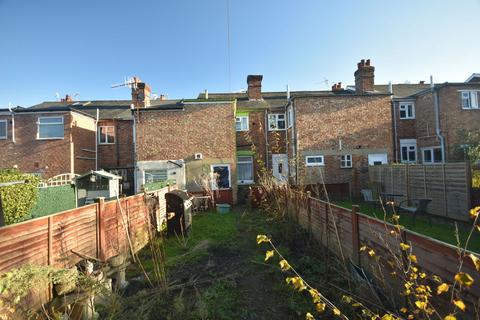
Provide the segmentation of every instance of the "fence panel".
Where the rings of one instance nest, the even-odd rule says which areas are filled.
[[[468,213],[471,203],[470,195],[471,191],[471,176],[469,163],[453,163],[434,165],[421,165],[417,164],[369,166],[369,178],[371,183],[380,184],[384,192],[404,195],[395,199],[397,202],[407,200],[422,198],[427,198],[432,200],[428,207],[428,213],[453,219],[463,221],[468,221],[469,217]]]

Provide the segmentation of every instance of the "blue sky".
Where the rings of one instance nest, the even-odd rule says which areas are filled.
[[[226,12],[226,0],[115,1],[102,0],[62,1],[46,0],[0,0],[0,106],[15,105],[28,106],[45,101],[55,100],[55,94],[77,94],[80,100],[103,99],[130,99],[129,89],[110,89],[111,84],[122,82],[124,77],[136,75],[151,85],[153,92],[167,94],[169,98],[190,98],[207,88],[211,92],[228,91]],[[292,90],[327,89],[325,81],[352,84],[356,63],[363,58],[371,58],[376,68],[376,83],[380,83],[428,80],[431,73],[436,82],[451,81],[464,81],[472,72],[480,72],[480,55],[479,26],[480,0],[448,1],[389,1],[253,0],[230,0],[231,74],[231,90],[236,91],[245,88],[247,74],[264,74],[263,90],[283,90],[288,83]]]

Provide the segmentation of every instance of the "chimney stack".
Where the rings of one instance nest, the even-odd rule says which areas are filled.
[[[339,92],[345,90],[342,87],[342,82],[339,82],[332,85],[332,92]]]
[[[138,78],[134,76],[134,82],[132,85],[132,89],[131,93],[132,97],[132,103],[134,104],[135,108],[146,108],[150,106],[150,99],[151,89],[149,85],[143,82]]]
[[[371,64],[370,59],[362,59],[357,65],[357,69],[354,74],[355,80],[355,86],[357,94],[365,94],[366,92],[370,92],[374,91],[374,74],[375,68]]]
[[[263,100],[262,97],[262,91],[261,91],[263,75],[248,75],[247,79],[248,89],[247,93],[248,95],[249,100]]]
[[[68,94],[66,94],[65,98],[63,98],[62,97],[61,102],[65,102],[69,103],[74,101],[73,100],[72,96],[71,96]]]

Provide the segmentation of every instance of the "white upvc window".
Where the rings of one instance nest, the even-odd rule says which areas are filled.
[[[415,110],[414,103],[412,102],[400,102],[399,105],[400,115],[400,119],[415,119]]]
[[[461,90],[463,91],[460,91],[462,107],[464,109],[478,109],[479,107],[479,93],[480,91],[467,91]]]
[[[7,120],[0,120],[0,139],[7,139]]]
[[[322,155],[315,155],[313,156],[306,156],[305,160],[306,166],[324,166],[324,156]]]
[[[248,131],[249,129],[249,119],[248,115],[244,115],[242,116],[236,116],[236,131]]]
[[[425,148],[422,148],[422,159],[424,164],[426,164],[443,163],[441,147],[429,147]]]
[[[98,134],[99,144],[114,144],[115,142],[115,127],[113,126],[99,126]]]
[[[288,128],[291,128],[293,125],[293,107],[290,105],[287,110],[287,122]]]
[[[163,182],[168,180],[168,174],[166,169],[161,169],[157,170],[148,170],[144,171],[145,181],[145,183],[152,183]]]
[[[352,168],[352,156],[351,154],[341,155],[341,168]]]
[[[38,128],[37,135],[37,139],[64,139],[64,119],[61,115],[60,117],[39,117],[37,124]]]
[[[231,186],[231,178],[230,165],[228,164],[213,164],[215,165],[211,165],[211,171],[213,176],[212,183],[212,190],[229,189]]]
[[[283,113],[277,113],[273,114],[269,114],[268,117],[268,123],[269,131],[284,130],[285,130],[286,126],[285,114]]]
[[[237,159],[237,184],[242,185],[251,184],[254,182],[253,173],[253,157],[251,156],[238,156]]]
[[[404,163],[415,163],[417,158],[416,153],[417,155],[417,144],[416,139],[400,139],[400,146],[401,162]]]

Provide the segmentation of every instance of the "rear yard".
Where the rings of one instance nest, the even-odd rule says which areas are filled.
[[[285,276],[280,271],[277,263],[264,263],[265,249],[257,245],[255,237],[259,234],[269,234],[289,261],[301,270],[306,279],[332,296],[339,296],[338,290],[333,286],[343,287],[345,285],[339,277],[325,267],[324,260],[328,255],[313,256],[312,252],[325,252],[321,250],[312,250],[314,245],[300,228],[287,228],[286,224],[269,222],[261,213],[249,213],[240,208],[229,214],[205,213],[194,216],[192,230],[187,240],[168,238],[165,245],[166,261],[170,289],[166,297],[146,286],[140,269],[132,264],[127,276],[131,283],[123,298],[120,306],[115,311],[104,309],[102,313],[104,317],[112,316],[116,319],[256,319],[303,319],[312,306],[306,295],[295,293],[285,284]],[[152,270],[150,252],[145,249],[141,254],[144,267],[148,270]]]

